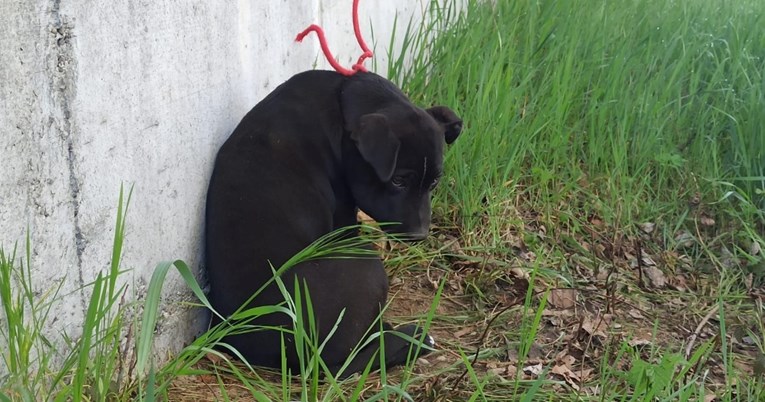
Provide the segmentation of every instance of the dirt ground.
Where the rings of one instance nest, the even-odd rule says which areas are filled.
[[[386,244],[382,251],[391,271],[390,305],[385,315],[395,324],[423,320],[443,282],[443,290],[428,332],[436,339],[438,350],[418,360],[411,374],[416,380],[407,388],[414,401],[459,401],[468,399],[476,387],[464,365],[468,358],[478,378],[487,378],[483,391],[497,400],[512,399],[507,386],[546,375],[548,391],[582,397],[600,395],[605,372],[627,372],[637,357],[650,363],[670,354],[687,361],[697,352],[709,357],[689,370],[689,375],[703,371],[710,395],[725,384],[725,365],[720,356],[720,305],[726,318],[726,340],[733,354],[734,366],[743,377],[756,375],[756,361],[761,355],[750,334],[758,334],[755,322],[763,318],[754,306],[761,305],[764,293],[750,274],[731,283],[739,289],[719,304],[720,267],[741,263],[723,251],[717,263],[692,255],[693,245],[665,247],[652,224],[641,224],[632,236],[605,227],[595,218],[590,219],[591,238],[575,236],[567,240],[558,234],[546,233],[543,225],[529,221],[524,230],[542,237],[550,249],[531,253],[518,234],[508,235],[510,255],[462,249],[458,240],[464,235],[445,229],[437,230],[429,244],[421,247],[438,251],[401,259],[397,256],[414,254],[406,245]],[[181,401],[219,400],[222,396],[216,376],[178,377],[171,387],[171,399]],[[246,388],[233,379],[223,376],[231,400],[253,400]],[[379,374],[368,379],[363,395],[371,395],[381,388]],[[280,386],[279,376],[265,371],[258,374],[273,380],[276,388]],[[699,232],[715,224],[699,216]],[[396,368],[387,379],[394,384],[403,373]],[[214,363],[206,359],[200,365],[210,368]],[[403,267],[414,260],[416,267]],[[694,238],[706,238],[700,232]]]

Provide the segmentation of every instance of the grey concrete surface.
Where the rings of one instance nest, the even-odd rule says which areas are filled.
[[[55,340],[64,332],[76,339],[90,292],[86,285],[109,266],[119,188],[133,186],[122,267],[133,271],[123,277],[132,296],[142,298],[156,262],[169,259],[185,259],[203,282],[202,237],[205,192],[215,152],[243,116],[262,97],[294,73],[315,67],[328,68],[313,34],[300,45],[293,41],[296,34],[311,23],[322,24],[335,56],[347,67],[361,54],[352,34],[351,0],[289,0],[162,1],[132,0],[113,2],[42,0],[0,0],[0,156],[0,243],[7,251],[17,244],[22,248],[27,229],[32,239],[34,279],[40,294],[63,282],[49,331]],[[155,350],[159,357],[169,356],[192,339],[206,324],[205,313],[185,307],[179,302],[192,299],[178,275],[171,274],[165,287]],[[361,1],[360,16],[366,39],[375,52],[376,72],[383,74],[394,18],[398,15],[399,37],[410,17],[420,18],[429,0]]]

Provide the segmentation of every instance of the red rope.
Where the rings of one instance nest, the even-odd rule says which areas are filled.
[[[358,71],[366,72],[367,70],[363,65],[366,58],[372,58],[373,54],[364,41],[360,30],[358,18],[358,6],[359,0],[354,0],[353,5],[353,21],[354,33],[358,43],[363,52],[355,64],[353,64],[350,70],[343,67],[337,62],[331,53],[327,44],[323,29],[319,25],[313,24],[297,35],[295,41],[300,42],[311,32],[315,32],[317,34],[323,53],[332,67],[338,72],[346,76],[350,76],[354,74]]]

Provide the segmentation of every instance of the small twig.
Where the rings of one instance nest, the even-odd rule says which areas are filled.
[[[696,328],[692,335],[690,336],[688,344],[685,351],[685,359],[687,360],[690,356],[691,352],[698,337],[700,333],[703,328],[707,323],[717,312],[719,308],[719,303],[711,309],[701,321]]]
[[[647,290],[647,286],[644,282],[643,275],[643,259],[642,254],[643,254],[641,241],[636,238],[635,243],[638,274],[638,284],[641,289]]]

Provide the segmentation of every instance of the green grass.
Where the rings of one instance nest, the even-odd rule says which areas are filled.
[[[124,219],[130,196],[125,200],[120,190],[110,268],[105,272],[99,273],[94,281],[86,285],[91,294],[81,331],[75,341],[65,334],[58,339],[48,339],[49,333],[46,329],[55,316],[57,304],[62,302],[59,283],[48,289],[38,290],[32,280],[31,239],[26,238],[24,259],[17,262],[16,250],[7,255],[0,248],[0,299],[2,303],[0,338],[9,346],[0,352],[1,360],[0,373],[7,373],[0,383],[0,400],[68,400],[75,398],[90,400],[112,400],[120,395],[119,384],[125,380],[127,368],[120,342],[130,324],[126,319],[128,305],[124,303],[125,285],[118,286],[120,276],[125,273],[119,269],[125,228]],[[55,356],[64,356],[58,362]],[[58,352],[63,345],[64,353]]]
[[[618,2],[598,1],[500,1],[493,7],[470,2],[465,15],[446,14],[423,33],[435,38],[410,50],[416,54],[411,68],[394,63],[392,73],[414,99],[422,103],[438,102],[458,108],[466,123],[466,133],[453,147],[446,167],[451,186],[438,194],[445,215],[472,232],[483,224],[480,215],[502,215],[505,202],[518,197],[547,215],[564,203],[591,196],[581,212],[596,213],[608,221],[625,223],[662,218],[677,221],[694,193],[700,192],[703,201],[735,202],[724,194],[733,190],[745,200],[745,217],[761,222],[765,203],[765,124],[761,118],[765,96],[763,85],[765,36],[755,28],[762,24],[762,4],[756,0],[674,2],[642,0]],[[490,219],[489,229],[496,233],[502,224]]]
[[[130,195],[124,200],[120,190],[110,268],[85,287],[91,295],[78,339],[72,341],[66,333],[60,339],[48,340],[45,329],[57,304],[63,302],[58,293],[60,283],[39,297],[33,281],[30,238],[26,239],[25,260],[18,264],[15,251],[8,255],[0,248],[0,298],[2,305],[0,336],[9,346],[1,355],[0,400],[98,400],[170,400],[169,390],[174,380],[184,376],[215,375],[220,382],[219,394],[222,399],[239,399],[241,395],[231,396],[227,387],[232,379],[245,389],[248,397],[258,401],[287,400],[357,400],[362,397],[386,401],[391,395],[406,396],[406,376],[400,379],[401,383],[386,383],[384,369],[379,372],[382,387],[373,393],[363,389],[370,367],[359,376],[343,381],[336,379],[319,356],[327,340],[320,343],[315,334],[316,325],[309,290],[296,281],[290,293],[279,275],[295,265],[312,259],[366,257],[374,253],[368,246],[381,239],[382,231],[371,227],[360,226],[366,235],[360,238],[345,238],[345,230],[338,230],[319,239],[274,271],[274,282],[281,290],[286,300],[282,305],[241,308],[227,321],[212,328],[159,367],[154,364],[152,351],[162,289],[167,273],[174,267],[196,297],[200,306],[220,316],[210,304],[188,265],[181,260],[161,262],[156,266],[145,297],[139,300],[143,307],[143,314],[132,321],[124,300],[126,286],[117,287],[118,279],[126,272],[119,269],[125,231],[125,221]],[[237,350],[223,342],[225,335],[265,329],[251,323],[259,317],[275,313],[287,315],[293,319],[294,329],[277,329],[293,335],[301,364],[299,373],[289,372],[286,367],[266,378],[257,370],[245,362]],[[380,328],[368,328],[369,338],[352,350],[349,360],[362,348],[379,336]],[[133,330],[137,333],[134,360],[129,362],[127,350],[121,346],[125,338],[131,348]],[[66,343],[66,356],[62,363],[52,360],[61,341]],[[428,316],[423,321],[426,331],[439,299],[437,291]],[[217,363],[208,369],[198,364],[202,361],[212,357]],[[126,367],[134,367],[134,376],[125,376]],[[281,383],[273,380],[281,376]],[[379,354],[381,365],[384,354]],[[406,367],[411,368],[413,358]]]
[[[175,268],[199,300],[200,307],[212,309],[184,261],[167,261],[157,265],[139,318],[128,314],[135,305],[121,303],[120,266],[127,202],[120,194],[111,267],[86,288],[91,297],[80,339],[47,339],[44,330],[61,298],[57,285],[38,294],[32,283],[31,239],[21,251],[0,252],[0,340],[8,346],[1,349],[0,400],[336,400],[495,401],[499,400],[644,401],[700,401],[713,395],[724,402],[764,399],[765,343],[763,311],[765,204],[765,34],[762,30],[765,3],[755,0],[499,1],[492,4],[470,0],[460,15],[454,2],[431,4],[429,23],[406,29],[404,51],[390,56],[390,75],[418,105],[444,104],[454,108],[466,122],[463,134],[448,151],[444,179],[434,198],[436,229],[431,240],[414,246],[393,243],[381,251],[394,278],[390,321],[422,321],[436,337],[440,350],[404,369],[362,374],[349,380],[321,379],[327,368],[316,356],[323,346],[314,337],[310,295],[297,283],[279,283],[286,303],[239,310],[237,324],[223,324],[211,329],[168,361],[158,366],[150,353],[165,274]],[[300,373],[256,369],[214,349],[229,332],[253,330],[252,318],[277,311],[292,316],[304,363]],[[303,260],[354,250],[378,237],[345,244],[330,235],[292,258],[277,273]],[[125,375],[126,353],[119,345],[126,333],[136,334],[134,379]],[[53,360],[51,350],[62,341],[68,348],[61,362]],[[573,308],[562,308],[560,296],[573,295]]]
[[[435,22],[411,31],[404,42],[415,63],[404,66],[404,57],[391,58],[390,74],[417,103],[428,105],[434,102],[455,107],[466,123],[464,133],[448,152],[444,184],[435,195],[436,210],[446,239],[458,239],[462,254],[480,261],[479,272],[465,275],[480,308],[492,302],[488,289],[515,264],[535,273],[541,268],[548,286],[584,287],[604,269],[620,276],[616,283],[603,282],[603,286],[621,286],[628,295],[606,291],[605,307],[616,297],[638,305],[678,296],[639,291],[634,271],[624,270],[639,251],[663,260],[662,270],[671,280],[677,275],[705,282],[695,293],[679,295],[693,312],[722,302],[721,314],[728,310],[756,317],[752,304],[745,303],[747,287],[762,285],[763,256],[754,245],[762,245],[765,222],[765,124],[760,117],[765,109],[765,37],[759,29],[765,10],[765,2],[704,0],[689,2],[639,0],[631,1],[499,1],[493,5],[471,1],[461,15],[453,3],[441,8],[432,6]],[[623,349],[619,351],[628,363],[624,372],[605,371],[600,384],[624,400],[685,400],[697,398],[714,382],[700,377],[696,366],[710,357],[673,355],[682,345],[669,345],[644,361]],[[717,351],[723,360],[727,390],[722,399],[762,395],[760,385],[735,369],[724,321]],[[520,337],[520,351],[535,338],[533,331],[506,328],[508,335]],[[675,370],[686,370],[686,375],[668,384],[652,380]],[[639,228],[641,223],[655,224],[655,231],[648,235]],[[518,258],[519,253],[533,252],[533,265]],[[672,260],[676,255],[690,262],[682,270]]]

